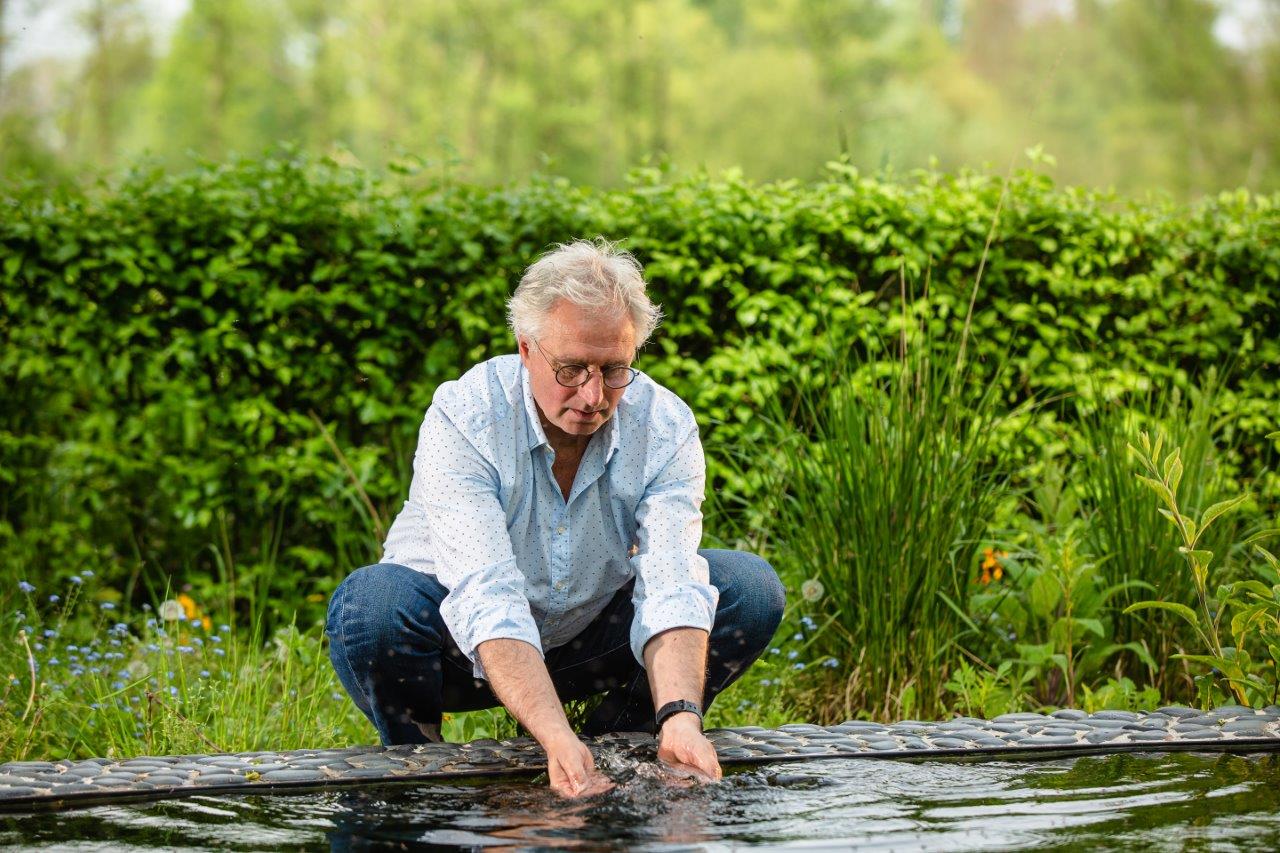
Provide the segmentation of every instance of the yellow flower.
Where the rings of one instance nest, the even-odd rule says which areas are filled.
[[[323,602],[325,600],[325,596],[321,593],[314,593],[307,596],[306,599],[307,601],[315,603]]]
[[[1003,566],[1001,562],[1001,558],[1008,556],[1007,552],[997,550],[993,548],[984,548],[983,557],[980,567],[981,574],[978,581],[984,585],[989,584],[992,580],[999,581],[1003,576]]]
[[[184,593],[180,593],[175,597],[183,609],[187,619],[193,619],[197,617],[199,609],[195,601],[188,595]]]

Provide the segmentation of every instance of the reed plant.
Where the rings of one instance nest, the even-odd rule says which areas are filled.
[[[1226,463],[1235,448],[1230,413],[1221,413],[1222,377],[1212,369],[1184,392],[1175,386],[1159,384],[1080,412],[1071,480],[1080,494],[1083,513],[1088,520],[1085,541],[1092,552],[1106,557],[1099,570],[1107,585],[1120,585],[1114,604],[1118,610],[1139,600],[1153,599],[1187,605],[1195,603],[1196,589],[1179,556],[1177,531],[1158,513],[1147,486],[1134,477],[1130,445],[1136,444],[1140,430],[1156,428],[1168,437],[1168,444],[1179,447],[1184,471],[1182,500],[1185,509],[1193,515],[1234,493],[1234,484]],[[1183,638],[1185,626],[1162,611],[1147,611],[1116,620],[1115,637],[1121,643],[1158,640],[1157,658],[1164,659]],[[1230,544],[1238,538],[1245,516],[1224,518],[1206,534],[1205,547],[1220,555],[1229,573]]]
[[[816,641],[816,652],[837,661],[826,706],[813,709],[818,716],[835,718],[939,713],[951,650],[964,629],[963,592],[1008,480],[1006,473],[987,464],[998,427],[1009,420],[998,393],[1002,368],[987,366],[981,378],[968,368],[959,339],[931,340],[922,328],[904,328],[894,356],[875,362],[856,344],[833,341],[817,367],[831,379],[823,389],[803,388],[770,401],[764,418],[770,426],[766,445],[752,451],[763,462],[771,515],[774,558],[791,587],[801,587],[814,617],[832,624]]]

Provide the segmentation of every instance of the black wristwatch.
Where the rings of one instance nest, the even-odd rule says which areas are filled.
[[[681,712],[691,712],[697,715],[701,724],[703,717],[702,711],[699,705],[687,700],[676,700],[664,704],[656,713],[655,719],[656,723],[656,729],[660,731],[665,720],[673,714]]]

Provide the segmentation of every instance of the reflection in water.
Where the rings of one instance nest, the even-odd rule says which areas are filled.
[[[600,762],[619,787],[583,802],[560,800],[542,783],[407,784],[294,795],[199,796],[187,799],[0,818],[0,844],[25,847],[48,844],[117,849],[196,847],[239,850],[370,849],[484,850],[728,849],[755,845],[836,848],[854,845],[906,849],[995,849],[1055,847],[1277,849],[1280,845],[1280,755],[1244,756],[1175,753],[1161,756],[1128,754],[1037,762],[900,762],[847,759],[773,765],[730,772],[722,783],[706,787],[674,786],[652,765]]]

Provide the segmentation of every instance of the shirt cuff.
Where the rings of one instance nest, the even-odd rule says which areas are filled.
[[[636,608],[630,634],[631,649],[640,666],[644,667],[644,646],[657,634],[673,628],[696,628],[711,632],[718,603],[719,591],[714,585],[690,582],[669,590],[649,594]]]
[[[480,643],[493,639],[514,639],[526,642],[543,655],[540,635],[526,600],[519,602],[503,602],[463,614],[448,606],[448,598],[441,606],[441,615],[459,649],[472,663],[474,678],[488,680],[476,649]]]

